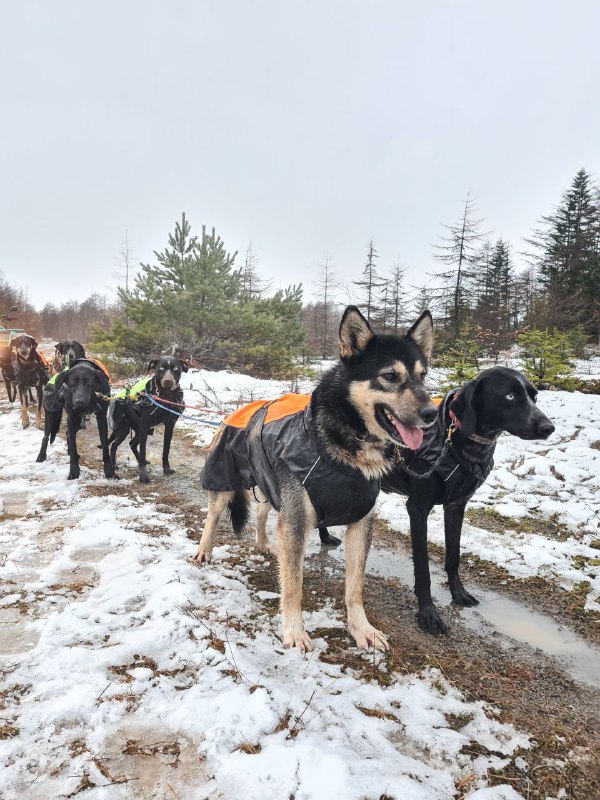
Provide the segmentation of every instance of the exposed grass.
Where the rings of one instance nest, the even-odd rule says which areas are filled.
[[[466,520],[474,526],[497,533],[503,533],[508,530],[513,530],[519,533],[537,533],[558,540],[563,541],[573,535],[572,531],[562,523],[557,514],[547,517],[533,513],[520,518],[513,518],[507,517],[490,508],[468,508],[465,514]]]
[[[390,712],[384,710],[380,708],[370,708],[359,705],[358,704],[357,709],[367,716],[382,719],[390,720],[396,722],[400,721],[396,715]]]
[[[0,727],[0,740],[4,740],[16,737],[20,733],[20,729],[13,726],[9,724],[2,724]]]
[[[260,743],[253,744],[248,741],[244,741],[233,748],[233,752],[239,751],[251,755],[261,753],[262,747]]]
[[[466,713],[464,714],[458,714],[446,713],[445,717],[448,727],[455,731],[459,731],[467,725],[474,717],[474,715]]]

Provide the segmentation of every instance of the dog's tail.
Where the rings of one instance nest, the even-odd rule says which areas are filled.
[[[246,492],[242,491],[236,491],[228,504],[228,508],[230,515],[232,527],[236,535],[240,535],[248,521],[249,515],[249,500]]]
[[[55,441],[56,436],[59,430],[62,418],[62,408],[60,411],[54,415],[52,419],[50,431],[50,438],[49,440],[51,444]]]

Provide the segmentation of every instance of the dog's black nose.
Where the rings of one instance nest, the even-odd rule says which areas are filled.
[[[542,422],[538,428],[540,436],[544,439],[546,439],[555,431],[555,427],[548,419],[546,422]]]
[[[432,422],[436,417],[438,412],[436,408],[433,404],[429,404],[421,409],[419,413],[421,418],[424,422],[428,424]]]

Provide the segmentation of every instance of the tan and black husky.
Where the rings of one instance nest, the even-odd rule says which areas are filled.
[[[396,447],[419,448],[423,438],[423,429],[434,422],[437,412],[423,385],[433,344],[433,325],[430,313],[426,310],[405,336],[375,334],[357,307],[347,307],[339,329],[340,360],[319,382],[312,396],[288,395],[275,401],[257,401],[231,414],[216,434],[200,480],[208,496],[208,516],[195,558],[199,563],[211,561],[214,536],[220,514],[228,506],[234,531],[239,534],[248,519],[249,489],[258,490],[279,513],[277,533],[284,647],[313,648],[303,624],[301,609],[304,559],[307,536],[318,525],[345,525],[346,603],[349,629],[359,648],[387,649],[387,638],[369,623],[362,604],[365,566],[371,540],[371,516],[382,478],[393,466]],[[265,506],[258,520],[264,544]]]

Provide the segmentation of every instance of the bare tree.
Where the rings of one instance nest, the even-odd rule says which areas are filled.
[[[128,236],[128,230],[125,228],[125,234],[119,254],[116,260],[118,271],[115,275],[124,285],[125,292],[129,294],[129,282],[134,273],[135,267],[135,258],[132,246]]]
[[[250,241],[246,253],[244,265],[241,271],[241,295],[243,299],[248,300],[255,299],[260,297],[269,290],[269,285],[262,277],[258,271],[258,265],[259,261],[254,248],[252,241]]]
[[[437,299],[443,301],[446,306],[447,319],[454,337],[458,337],[462,321],[469,306],[469,281],[471,277],[470,268],[478,246],[484,235],[481,231],[482,220],[476,218],[475,200],[468,193],[465,201],[462,217],[457,224],[443,226],[448,233],[442,237],[442,244],[434,246],[438,252],[433,257],[449,268],[439,275],[442,285],[437,292]]]
[[[333,308],[334,304],[332,300],[335,283],[335,274],[331,267],[329,256],[327,254],[321,266],[319,277],[314,283],[316,290],[315,296],[317,300],[315,307],[315,319],[315,323],[317,327],[317,333],[321,342],[321,347],[320,347],[322,358],[328,358],[331,354],[329,348],[332,338],[330,329],[333,316]]]

